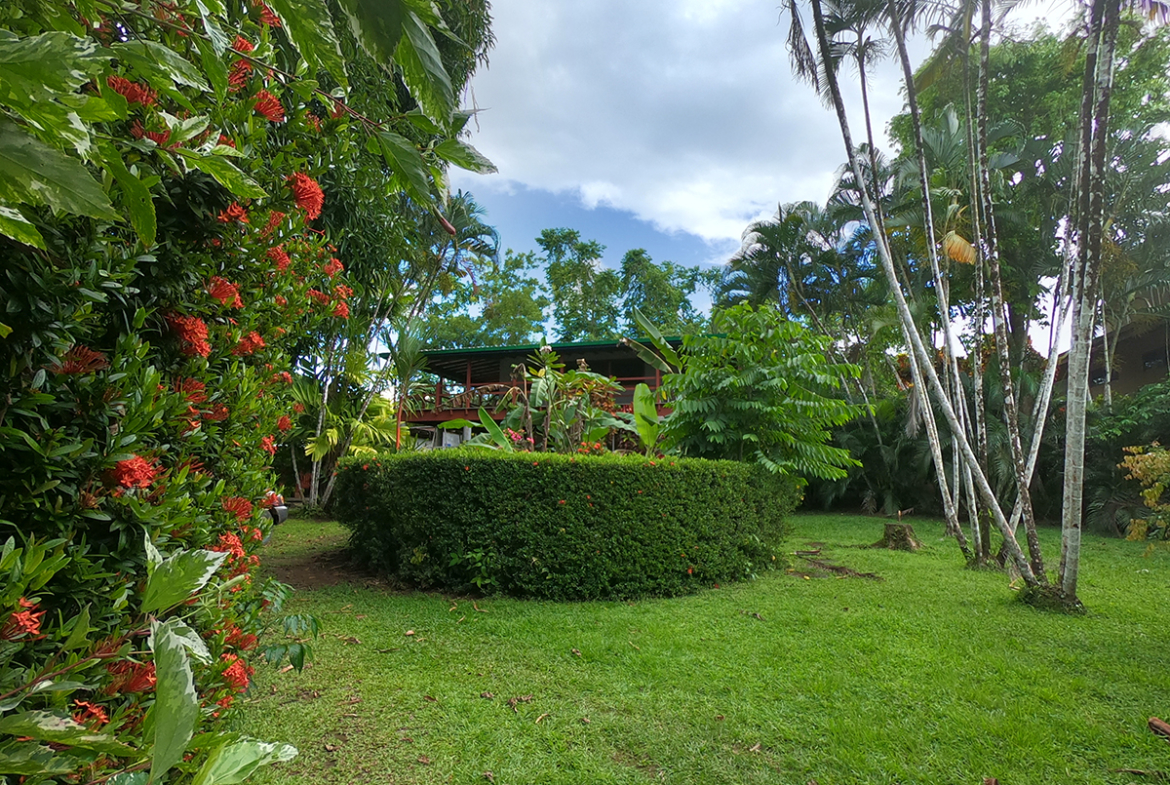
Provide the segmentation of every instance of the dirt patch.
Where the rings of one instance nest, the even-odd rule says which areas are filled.
[[[874,573],[863,573],[842,565],[836,565],[819,559],[805,558],[809,563],[820,570],[840,576],[856,578],[863,578],[880,581],[884,578]]]
[[[311,590],[329,587],[341,584],[366,580],[370,577],[354,565],[345,549],[340,547],[320,552],[295,556],[269,555],[263,558],[263,567],[278,580],[300,590]]]

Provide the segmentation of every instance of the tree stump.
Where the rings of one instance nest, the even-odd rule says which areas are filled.
[[[917,551],[923,545],[917,539],[911,524],[899,522],[884,523],[884,531],[882,539],[871,547],[908,551]]]

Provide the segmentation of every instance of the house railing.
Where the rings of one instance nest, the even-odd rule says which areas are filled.
[[[481,407],[490,412],[516,405],[521,391],[517,386],[506,383],[482,383],[460,386],[460,392],[447,391],[444,381],[440,379],[433,391],[410,396],[407,409],[416,415],[430,413],[434,414],[460,412],[472,419]],[[615,403],[619,406],[632,404],[634,387],[639,383],[645,383],[654,391],[660,386],[661,378],[658,373],[652,376],[616,377],[615,381],[622,385],[623,390],[615,393]]]

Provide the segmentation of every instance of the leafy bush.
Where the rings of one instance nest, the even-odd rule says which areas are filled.
[[[350,459],[341,465],[336,510],[339,520],[351,530],[354,549],[370,566],[417,586],[459,590],[470,586],[503,593],[554,599],[589,599],[676,595],[714,584],[744,578],[775,564],[778,545],[787,530],[785,519],[801,498],[795,480],[772,474],[759,465],[735,462],[682,459],[653,461],[642,457],[610,455],[573,457],[553,454],[509,453],[467,449],[394,455],[370,462]]]

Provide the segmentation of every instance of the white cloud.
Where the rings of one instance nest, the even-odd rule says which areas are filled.
[[[576,195],[587,208],[604,205],[626,210],[666,232],[686,231],[724,248],[753,219],[773,213],[778,202],[825,199],[845,154],[835,119],[808,87],[793,80],[785,46],[787,20],[780,20],[776,0],[576,0],[492,0],[496,42],[488,67],[475,75],[470,96],[481,110],[472,142],[499,166],[500,173],[486,178],[453,171],[454,185],[476,191],[508,191],[518,186]],[[871,100],[879,142],[883,146],[887,119],[903,108],[896,64],[885,62],[872,79]],[[857,84],[846,84],[847,100],[859,106]],[[864,138],[860,114],[851,118],[858,141]],[[845,81],[856,83],[854,71],[844,70]],[[920,57],[927,49],[922,41],[915,46]]]

